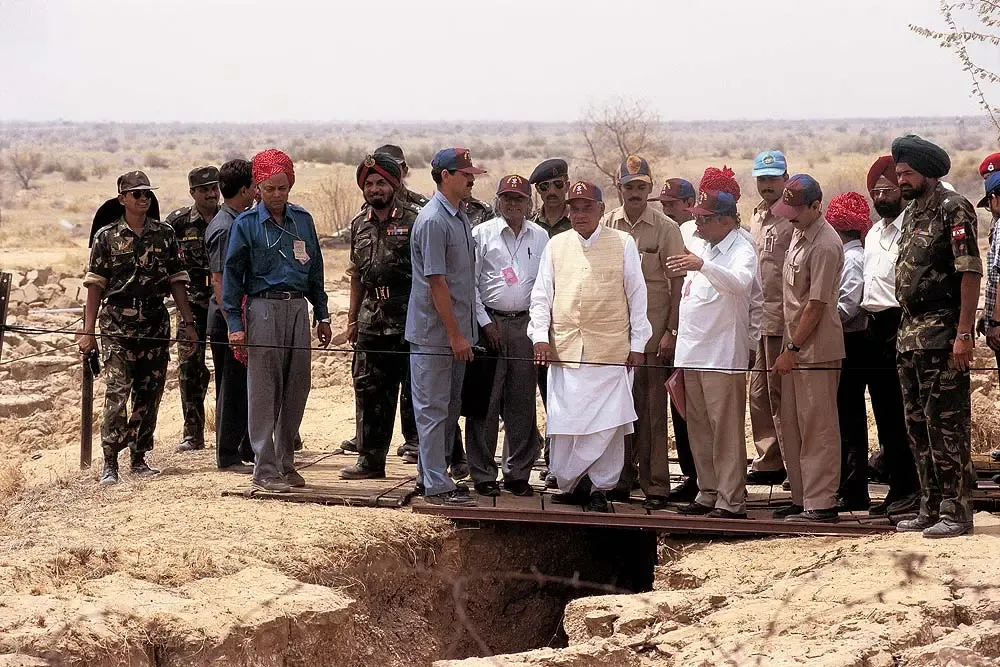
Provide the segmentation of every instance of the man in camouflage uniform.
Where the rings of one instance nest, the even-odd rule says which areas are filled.
[[[463,200],[463,204],[466,214],[469,218],[471,226],[475,227],[482,223],[495,217],[495,214],[493,206],[471,196]]]
[[[972,203],[938,182],[950,169],[950,160],[945,150],[912,134],[893,141],[892,154],[903,199],[910,201],[902,221],[900,250],[896,266],[896,296],[904,312],[897,340],[899,371],[909,443],[915,458],[921,489],[921,502],[918,517],[897,523],[898,532],[921,532],[928,538],[951,537],[973,532],[970,439],[971,406],[969,369],[973,358],[975,313],[979,295],[982,266],[977,240],[977,219]]]
[[[210,375],[205,362],[208,308],[212,292],[204,231],[219,211],[219,170],[212,165],[194,169],[188,173],[189,192],[194,204],[173,211],[165,220],[174,230],[177,239],[182,264],[189,276],[188,294],[199,342],[192,354],[179,353],[178,378],[184,423],[182,442],[174,450],[180,452],[204,449],[205,401]]]
[[[95,327],[99,318],[104,343],[103,356],[106,373],[106,395],[101,433],[104,462],[100,485],[118,483],[118,454],[123,448],[131,449],[131,470],[137,477],[151,477],[160,473],[148,465],[144,455],[153,448],[153,434],[165,382],[169,351],[170,324],[163,298],[170,291],[180,314],[178,337],[191,342],[181,344],[182,351],[189,354],[197,337],[185,287],[189,279],[180,259],[176,237],[172,227],[148,217],[152,188],[146,175],[138,170],[119,176],[117,187],[125,213],[121,219],[102,228],[95,237],[84,285],[88,288],[84,327],[78,343],[81,354],[87,355],[96,349]],[[131,408],[129,415],[126,405],[130,398]]]
[[[356,464],[340,471],[343,479],[383,478],[395,417],[397,392],[409,384],[408,344],[403,337],[412,278],[410,258],[410,229],[419,211],[417,206],[402,199],[402,170],[396,160],[386,153],[377,153],[366,157],[357,170],[357,182],[367,204],[351,223],[351,290],[348,320],[348,338],[356,349],[353,370],[358,421],[358,458]]]
[[[565,160],[558,158],[551,158],[545,160],[536,166],[529,178],[529,183],[534,186],[541,199],[541,203],[531,220],[543,228],[551,238],[559,233],[572,229],[572,224],[569,219],[567,198],[569,182],[568,177],[568,165]]]

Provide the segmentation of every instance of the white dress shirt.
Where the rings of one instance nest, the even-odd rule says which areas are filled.
[[[701,257],[705,263],[700,271],[689,271],[682,287],[678,335],[675,353],[675,366],[705,369],[718,369],[722,372],[744,372],[749,364],[749,342],[751,338],[751,313],[754,295],[759,288],[758,256],[755,245],[747,233],[735,228],[722,241],[714,245],[703,242],[690,250]],[[762,291],[758,297],[762,301]]]
[[[492,322],[485,308],[501,311],[514,312],[529,311],[531,294],[543,252],[549,241],[549,235],[536,223],[526,220],[522,224],[521,232],[516,237],[504,218],[497,217],[473,227],[472,234],[475,246],[475,282],[477,290],[476,311],[479,325],[484,326]]]
[[[864,287],[861,305],[867,312],[878,312],[891,308],[899,308],[895,292],[895,266],[898,255],[903,212],[890,222],[883,219],[875,223],[866,236],[863,257],[863,269]]]
[[[864,246],[860,240],[851,240],[844,244],[844,263],[841,276],[839,296],[837,306],[844,333],[863,331],[867,328],[867,315],[862,309],[862,298],[864,286],[863,264],[864,252]]]

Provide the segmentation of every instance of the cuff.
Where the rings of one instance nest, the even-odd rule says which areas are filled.
[[[980,257],[976,257],[966,255],[955,258],[955,268],[957,272],[967,272],[982,275],[983,271],[982,261]]]
[[[477,311],[477,321],[480,327],[484,327],[487,325],[492,323],[492,320],[489,315],[485,310]]]
[[[87,272],[83,280],[83,287],[98,287],[103,290],[106,289],[108,282],[107,278],[92,272]]]
[[[229,333],[243,331],[244,327],[242,317],[242,313],[234,313],[226,311],[225,316]]]
[[[172,275],[168,279],[169,283],[179,282],[190,283],[191,281],[189,275],[186,271],[181,271]]]

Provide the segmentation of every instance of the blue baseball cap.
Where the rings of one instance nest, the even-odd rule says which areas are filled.
[[[988,209],[990,196],[995,194],[1000,196],[1000,172],[990,172],[985,180],[985,196],[981,199],[977,205],[978,208],[983,208]]]
[[[803,209],[822,199],[822,191],[818,182],[808,174],[796,174],[787,181],[781,197],[770,209],[775,216],[791,220],[796,219]]]
[[[630,155],[620,164],[618,179],[618,183],[622,185],[634,180],[644,180],[652,185],[652,180],[650,168],[648,163],[645,159],[635,155]]]
[[[431,163],[432,169],[438,169],[442,171],[458,171],[469,174],[486,174],[486,170],[474,166],[468,149],[459,147],[442,149],[436,154]]]
[[[648,201],[667,201],[691,199],[696,198],[697,194],[693,186],[689,181],[679,178],[670,178],[665,181],[658,196],[653,196],[649,197]]]
[[[787,171],[787,164],[786,159],[782,152],[776,151],[764,151],[758,154],[755,158],[752,173],[752,177],[771,176],[783,176]]]

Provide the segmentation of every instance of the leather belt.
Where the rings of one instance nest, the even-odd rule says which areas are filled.
[[[503,311],[497,310],[487,307],[486,309],[487,313],[494,315],[498,317],[507,318],[513,318],[525,316],[529,315],[529,311],[526,310],[522,311]]]
[[[278,300],[288,300],[304,298],[303,292],[292,291],[268,290],[252,296],[256,298],[260,298]]]

